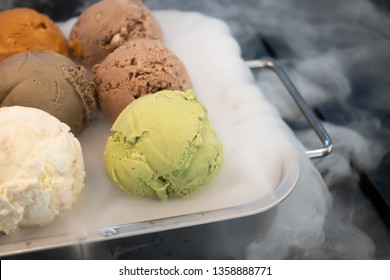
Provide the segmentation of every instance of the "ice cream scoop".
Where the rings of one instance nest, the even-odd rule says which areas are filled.
[[[16,53],[31,51],[46,50],[53,51],[64,55],[68,55],[68,43],[62,32],[50,18],[30,8],[16,8],[14,9],[0,12],[0,61]]]
[[[101,62],[107,55],[127,41],[139,38],[162,39],[162,33],[160,25],[151,12],[144,6],[140,0],[103,0],[92,5],[82,12],[72,29],[70,34],[70,38],[73,52],[75,56],[81,59],[84,64],[91,67],[95,64]]]
[[[191,88],[191,80],[184,65],[181,61],[174,53],[164,46],[161,41],[149,39],[137,39],[126,43],[107,56],[102,63],[95,65],[93,69],[94,75],[94,80],[97,86],[99,105],[104,115],[110,119],[114,120],[126,106],[134,100],[142,96],[162,90],[186,90]]]
[[[223,146],[209,120],[206,109],[197,99],[192,90],[182,91],[173,91],[165,90],[152,95],[148,95],[136,100],[126,107],[116,120],[112,127],[113,135],[108,138],[104,156],[107,173],[120,188],[134,195],[148,197],[156,197],[162,200],[166,200],[170,197],[187,197],[202,187],[219,171],[223,158]]]
[[[85,173],[81,147],[78,141],[69,130],[68,126],[49,114],[39,109],[17,106],[0,108],[0,198],[0,232],[11,234],[24,227],[39,226],[45,225],[51,222],[64,211],[72,207],[84,186]]]
[[[2,80],[0,84],[0,107],[17,105],[37,108],[46,111],[71,127],[72,133],[78,133],[87,125],[96,106],[95,94],[96,96],[95,86],[92,79],[89,75],[84,67],[77,65],[68,58],[55,52],[43,51],[23,53],[13,55],[0,63],[0,76]]]

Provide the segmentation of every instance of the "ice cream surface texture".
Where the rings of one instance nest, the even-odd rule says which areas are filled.
[[[10,234],[25,227],[46,225],[51,222],[61,213],[73,205],[84,186],[84,166],[81,148],[79,142],[69,131],[69,127],[51,115],[39,109],[17,106],[0,108],[0,231]]]
[[[192,88],[190,78],[184,65],[178,57],[171,51],[164,46],[161,41],[149,39],[137,39],[126,43],[107,56],[101,64],[97,64],[93,69],[94,75],[94,80],[97,86],[99,105],[105,116],[114,120],[126,106],[134,100],[142,96],[162,90],[186,90]]]
[[[165,90],[154,94],[145,96],[131,103],[119,116],[112,127],[113,135],[108,138],[104,157],[107,173],[122,189],[137,196],[150,197],[156,197],[162,200],[166,200],[170,197],[185,197],[202,188],[219,170],[223,160],[223,146],[209,120],[206,109],[197,99],[192,90],[182,91],[173,91]]]
[[[84,10],[71,30],[70,37],[73,52],[75,56],[80,58],[84,64],[91,67],[95,64],[100,62],[110,53],[115,49],[124,43],[130,40],[139,38],[162,39],[162,33],[160,25],[151,12],[144,6],[140,0],[104,0],[96,3]]]
[[[14,54],[22,52],[42,50],[50,50],[64,55],[68,55],[68,43],[62,32],[50,18],[32,9],[26,8],[17,8],[0,12],[0,61]]]
[[[63,122],[70,126],[73,133],[78,133],[87,125],[96,106],[95,93],[96,95],[95,86],[91,77],[84,68],[76,64],[68,58],[55,52],[43,51],[16,54],[10,57],[0,63],[0,76],[2,80],[0,84],[0,107],[7,106],[17,105],[41,109],[53,115]]]

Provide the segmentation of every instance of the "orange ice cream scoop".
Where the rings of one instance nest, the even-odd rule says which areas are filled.
[[[22,52],[45,50],[53,51],[64,55],[68,55],[68,43],[63,33],[50,18],[32,9],[26,8],[17,8],[0,12],[0,61],[14,54]]]

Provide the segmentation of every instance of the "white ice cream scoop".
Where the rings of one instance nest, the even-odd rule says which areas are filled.
[[[69,127],[51,115],[41,110],[27,107],[13,106],[0,108],[0,232],[10,234],[23,227],[40,226],[50,223],[62,212],[72,206],[84,186],[84,179],[85,175],[83,158],[80,144],[70,131]]]

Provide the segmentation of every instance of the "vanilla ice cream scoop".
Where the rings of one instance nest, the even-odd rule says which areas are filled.
[[[68,126],[49,114],[41,110],[28,107],[13,106],[0,108],[0,125],[1,129],[0,138],[0,231],[10,235],[21,228],[33,226],[43,226],[53,221],[60,214],[71,207],[75,202],[84,186],[85,171],[81,147],[78,141],[69,130]]]

